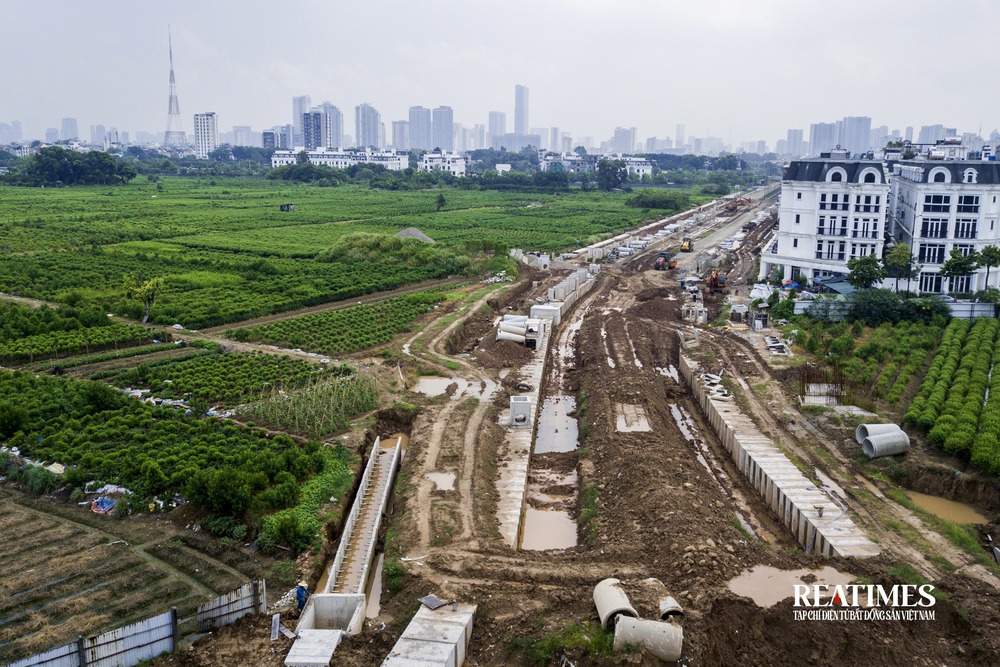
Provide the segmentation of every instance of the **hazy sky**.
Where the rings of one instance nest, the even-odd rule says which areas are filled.
[[[194,112],[217,111],[222,132],[243,124],[258,130],[291,122],[291,96],[308,94],[315,104],[328,99],[345,113],[345,133],[354,134],[354,106],[367,100],[379,110],[390,134],[392,120],[405,119],[409,105],[452,106],[456,123],[486,123],[489,110],[507,111],[508,131],[513,131],[514,84],[529,86],[531,127],[557,127],[578,137],[608,138],[616,126],[637,127],[639,139],[674,136],[676,123],[685,123],[688,136],[718,136],[732,142],[765,139],[771,147],[790,128],[808,129],[809,123],[833,121],[848,115],[872,116],[872,124],[900,128],[937,123],[986,134],[1000,126],[1000,88],[995,79],[1000,3],[990,0],[541,0],[401,0],[260,2],[256,0],[0,0],[4,28],[0,46],[0,122],[21,121],[28,136],[40,136],[66,116],[77,118],[84,138],[93,124],[159,132],[165,130],[168,95],[167,24],[171,24],[180,110],[189,134]]]

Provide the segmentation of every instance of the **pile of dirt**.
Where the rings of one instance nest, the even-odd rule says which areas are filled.
[[[487,309],[483,308],[469,316],[458,326],[445,343],[445,350],[450,354],[460,354],[472,352],[486,336],[494,330],[494,318],[492,312]]]
[[[510,368],[522,366],[533,358],[534,352],[530,349],[519,343],[507,340],[495,340],[488,338],[474,351],[474,358],[478,365],[488,368]]]

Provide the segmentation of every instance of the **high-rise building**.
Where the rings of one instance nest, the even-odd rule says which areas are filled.
[[[270,130],[264,130],[262,133],[262,145],[264,149],[279,149],[280,133],[272,129]]]
[[[821,153],[830,151],[835,148],[838,143],[837,126],[835,123],[817,123],[810,126],[810,153],[817,156]]]
[[[888,126],[882,125],[871,130],[869,144],[870,149],[877,152],[883,148],[889,139],[889,131]]]
[[[618,154],[629,154],[634,153],[636,137],[636,127],[628,128],[616,127],[614,133],[611,143],[611,152]]]
[[[78,124],[76,118],[63,118],[61,122],[61,131],[60,135],[62,140],[67,141],[77,140],[79,137]]]
[[[343,148],[343,115],[338,107],[327,101],[325,101],[319,105],[324,115],[323,138],[324,146],[330,148]]]
[[[415,106],[409,108],[409,141],[411,149],[420,150],[431,150],[433,147],[433,141],[431,115],[431,111],[421,106]]]
[[[686,146],[685,128],[685,124],[677,124],[675,134],[675,147],[678,149],[682,149]]]
[[[494,111],[490,111],[488,119],[488,131],[492,141],[492,137],[499,137],[506,134],[506,115],[504,112]]]
[[[176,84],[172,60],[172,41],[168,26],[168,42],[170,69],[169,74],[169,90],[167,127],[164,136],[164,145],[170,147],[187,147],[187,142],[186,134],[183,128],[179,108],[179,104],[176,89]]]
[[[473,126],[472,137],[472,145],[471,147],[473,150],[486,148],[488,146],[487,141],[487,137],[486,126],[483,124],[476,124]]]
[[[516,84],[515,89],[514,134],[519,135],[526,135],[529,131],[529,89],[525,86]]]
[[[104,146],[106,139],[106,131],[105,126],[100,124],[96,125],[91,125],[90,129],[91,139],[90,143],[95,146]]]
[[[324,114],[315,108],[302,114],[302,146],[307,150],[313,150],[320,147],[325,147],[323,143],[323,118]]]
[[[560,148],[560,131],[558,127],[550,127],[549,134],[548,149],[554,152],[558,152]]]
[[[215,112],[207,112],[194,115],[195,138],[195,152],[197,157],[201,159],[207,159],[210,153],[219,147],[218,126],[218,119]]]
[[[379,112],[367,102],[356,106],[356,146],[362,148],[374,148],[380,151],[383,147],[384,131],[384,126],[381,121]]]
[[[907,126],[905,129],[904,139],[908,142],[913,142],[913,136],[914,128],[911,126]]]
[[[232,145],[237,146],[254,146],[252,127],[248,126],[234,126],[232,132]]]
[[[441,106],[433,109],[432,136],[432,143],[434,148],[438,148],[445,152],[452,152],[454,149],[454,126],[453,111],[451,107],[445,106]]]
[[[934,144],[947,137],[952,137],[956,136],[957,132],[955,128],[947,128],[940,124],[921,126],[918,138],[917,143],[924,144]]]
[[[802,150],[803,138],[803,130],[799,129],[789,129],[787,132],[787,138],[784,153],[796,157],[801,157],[803,154]]]
[[[841,122],[841,130],[838,142],[843,149],[847,150],[852,154],[863,154],[870,150],[871,126],[871,117],[845,117]]]
[[[401,120],[392,122],[392,148],[397,151],[407,151],[410,149],[409,140],[409,122]]]
[[[45,143],[54,143],[59,141],[59,130],[56,128],[47,128],[45,132]]]
[[[292,97],[292,121],[293,129],[292,146],[302,146],[303,116],[311,107],[311,97],[307,95]]]

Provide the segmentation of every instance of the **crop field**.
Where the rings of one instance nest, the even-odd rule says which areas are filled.
[[[161,398],[197,400],[201,402],[234,406],[249,397],[257,398],[277,389],[289,389],[301,386],[317,378],[351,374],[351,369],[342,367],[326,370],[304,360],[281,355],[248,354],[215,352],[181,360],[166,359],[161,363],[143,363],[105,379],[118,386],[150,389],[152,394]]]
[[[292,318],[263,326],[237,329],[229,333],[234,340],[268,343],[287,348],[299,348],[328,355],[341,354],[365,349],[388,342],[397,334],[408,330],[418,316],[431,310],[434,305],[444,300],[446,296],[440,292],[431,291],[415,293],[378,302]]]
[[[0,661],[5,662],[73,639],[155,614],[174,606],[184,615],[213,594],[239,584],[238,578],[223,572],[213,573],[220,587],[206,586],[178,575],[169,567],[143,557],[141,550],[131,548],[111,535],[60,517],[31,510],[0,498],[0,530],[6,535],[18,535],[0,550],[0,568],[4,573],[0,586]],[[200,561],[207,572],[215,571],[203,557]]]
[[[17,303],[0,303],[0,364],[12,365],[99,351],[105,349],[138,345],[158,338],[162,335],[151,328],[114,322],[110,321],[99,309],[78,309],[66,307],[34,309]]]
[[[906,421],[928,431],[928,440],[948,452],[971,460],[972,465],[1000,475],[1000,347],[997,342],[1000,325],[997,320],[983,318],[972,324],[964,320],[953,320],[947,328],[941,344],[921,385],[919,393],[905,414]]]
[[[833,355],[841,363],[845,377],[871,397],[882,399],[891,405],[897,404],[910,386],[913,379],[926,364],[942,335],[942,327],[933,324],[903,321],[897,324],[884,324],[872,330],[853,330],[847,322],[831,325],[819,323],[800,334],[802,343],[810,352]],[[862,342],[857,344],[860,335]]]
[[[17,396],[17,404],[6,400],[0,403],[2,434],[9,446],[16,446],[26,456],[38,461],[57,462],[76,467],[65,474],[62,483],[79,486],[89,479],[120,484],[134,491],[138,507],[155,494],[167,497],[176,492],[213,513],[230,516],[258,515],[295,504],[299,484],[323,470],[326,461],[317,442],[299,445],[290,438],[211,419],[201,419],[170,408],[156,407],[130,398],[101,383],[20,373],[0,374],[0,396]]]
[[[148,182],[113,188],[89,187],[66,189],[4,188],[5,207],[0,213],[0,234],[4,255],[0,260],[0,291],[62,302],[96,304],[124,316],[139,317],[142,305],[124,298],[123,276],[140,271],[145,278],[162,277],[167,285],[152,309],[152,322],[202,328],[376,292],[448,275],[441,265],[399,266],[391,262],[346,263],[333,258],[315,259],[347,234],[362,232],[391,235],[414,225],[442,244],[478,244],[555,251],[611,235],[640,222],[647,213],[625,205],[625,195],[588,192],[555,195],[446,190],[443,210],[436,212],[437,191],[395,192],[352,187],[293,186],[269,181],[224,181],[214,186],[194,179],[167,179],[162,190]],[[284,202],[295,202],[297,210],[284,213],[277,208]]]

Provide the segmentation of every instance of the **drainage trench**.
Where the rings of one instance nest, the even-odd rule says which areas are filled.
[[[522,530],[518,547],[527,550],[563,549],[574,547],[578,544],[576,512],[579,484],[577,469],[578,463],[579,433],[576,415],[577,404],[576,397],[565,390],[563,384],[566,371],[575,366],[577,336],[589,307],[584,307],[573,315],[572,321],[559,333],[552,352],[551,365],[548,372],[548,391],[543,395],[530,457]]]

